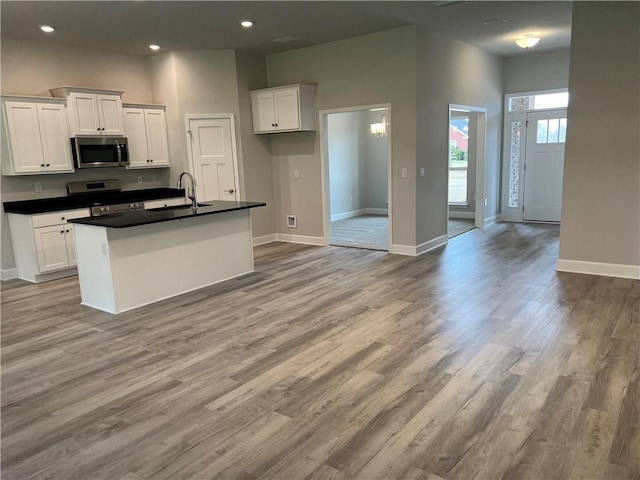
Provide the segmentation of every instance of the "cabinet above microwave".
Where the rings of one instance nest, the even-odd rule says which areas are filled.
[[[106,90],[81,87],[63,86],[48,90],[55,97],[66,98],[71,136],[124,136],[123,107],[121,97],[124,92],[117,90]]]

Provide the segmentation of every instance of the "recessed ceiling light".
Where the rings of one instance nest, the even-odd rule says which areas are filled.
[[[48,25],[40,25],[39,27],[42,31],[46,33],[50,33],[54,31],[55,30],[54,27],[52,27]]]
[[[249,27],[253,26],[253,22],[251,20],[245,19],[247,20],[242,20],[240,21],[240,25],[245,28],[249,28]]]
[[[155,44],[153,44],[149,45],[149,47],[150,49],[156,51],[154,50],[159,50],[160,48],[160,46]]]

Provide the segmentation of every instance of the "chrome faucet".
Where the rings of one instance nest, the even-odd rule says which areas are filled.
[[[197,208],[196,187],[196,182],[192,174],[186,171],[185,171],[180,174],[177,184],[177,189],[182,189],[182,179],[185,175],[189,177],[191,181],[191,194],[190,196],[186,187],[184,188],[185,192],[185,199],[190,199],[192,203],[192,208]]]

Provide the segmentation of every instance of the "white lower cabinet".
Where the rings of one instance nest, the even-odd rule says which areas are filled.
[[[75,244],[73,226],[68,224],[53,225],[55,226],[35,228],[34,231],[39,270],[42,273],[58,270],[76,265]]]
[[[33,282],[38,282],[75,274],[76,258],[76,250],[73,225],[66,222],[70,219],[90,216],[89,208],[32,215],[8,214],[15,259],[19,278]]]

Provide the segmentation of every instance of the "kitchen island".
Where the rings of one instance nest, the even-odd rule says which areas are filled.
[[[254,271],[250,209],[267,205],[259,202],[213,201],[194,208],[190,206],[173,207],[70,220],[74,225],[79,280],[83,304],[110,313],[119,313],[243,275]]]

